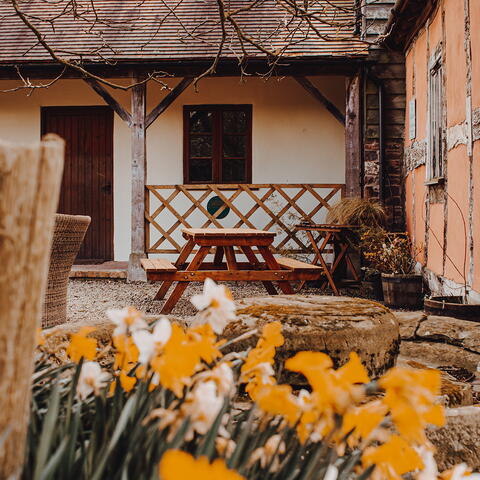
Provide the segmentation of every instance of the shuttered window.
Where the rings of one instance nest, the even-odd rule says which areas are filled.
[[[428,168],[428,180],[442,178],[444,174],[444,136],[443,113],[443,69],[439,60],[430,70],[429,87],[429,149]]]
[[[252,105],[196,105],[184,107],[184,183],[251,183],[252,161]]]

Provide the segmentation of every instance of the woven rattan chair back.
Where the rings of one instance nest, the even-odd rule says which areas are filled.
[[[69,273],[78,253],[91,220],[91,218],[87,216],[56,214],[55,226],[54,230],[48,276],[48,283],[44,301],[42,320],[42,328],[48,328],[67,322],[67,293]]]

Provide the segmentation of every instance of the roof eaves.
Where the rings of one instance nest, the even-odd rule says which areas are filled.
[[[416,34],[422,27],[428,18],[438,5],[438,0],[397,0],[392,10],[384,30],[382,37],[382,43],[391,49],[405,51]]]

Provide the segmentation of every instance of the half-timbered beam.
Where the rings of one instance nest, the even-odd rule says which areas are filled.
[[[146,153],[146,83],[141,83],[142,78],[138,78],[134,81],[138,83],[131,89],[131,116],[132,120],[131,125],[132,138],[131,153],[132,157],[131,172],[131,249],[129,260],[128,272],[127,281],[146,281],[146,275],[141,265],[140,260],[146,256],[145,251],[145,223],[144,219],[145,211],[145,193],[147,162]]]
[[[132,122],[132,118],[130,114],[102,85],[95,80],[91,78],[84,78],[85,82],[115,111],[120,117],[124,121],[130,126]]]
[[[346,78],[346,111],[345,134],[345,171],[346,197],[358,197],[362,196],[362,182],[361,180],[363,151],[362,136],[362,119],[361,110],[362,78],[360,74]]]
[[[345,125],[345,116],[331,101],[327,99],[309,79],[303,76],[294,76],[293,78],[311,95],[323,105],[342,125]]]
[[[151,112],[147,115],[146,122],[146,128],[148,128],[174,101],[193,81],[193,78],[187,78],[182,79],[168,94],[168,95],[161,100],[157,106],[153,108]]]

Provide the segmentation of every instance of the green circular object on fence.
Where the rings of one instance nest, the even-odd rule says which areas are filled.
[[[217,196],[213,196],[215,197],[210,198],[207,204],[207,211],[212,215],[214,215],[221,207],[225,205],[224,201],[219,197]],[[217,216],[215,217],[218,219],[222,219],[226,217],[229,213],[231,208],[227,207]]]

